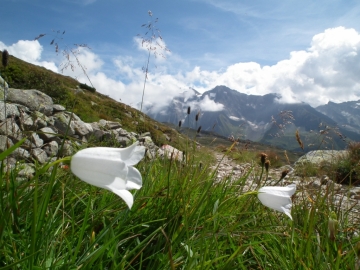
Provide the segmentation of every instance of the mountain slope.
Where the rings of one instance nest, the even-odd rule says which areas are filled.
[[[263,96],[242,94],[225,86],[218,86],[213,89],[205,92],[201,95],[193,89],[191,89],[174,98],[171,104],[158,112],[147,110],[149,116],[159,121],[175,124],[182,120],[183,125],[193,128],[202,127],[202,130],[211,131],[227,137],[233,137],[271,144],[292,150],[298,150],[299,146],[295,138],[295,133],[298,129],[303,136],[307,147],[334,148],[344,148],[346,144],[343,140],[346,136],[353,140],[360,140],[360,135],[338,126],[337,122],[313,108],[309,105],[305,103],[289,104],[279,103],[279,94],[268,94]],[[323,140],[321,135],[325,135],[333,139],[331,146],[319,143]],[[198,122],[195,121],[195,115],[200,112],[200,118]],[[187,109],[189,105],[191,108],[191,113],[187,116]]]
[[[342,127],[347,130],[360,134],[360,100],[356,101],[351,101],[340,103],[328,102],[328,104],[319,106],[316,109],[320,112],[326,115],[333,120],[338,123],[338,125]]]

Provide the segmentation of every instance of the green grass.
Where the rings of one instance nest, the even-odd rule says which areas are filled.
[[[144,160],[137,166],[143,177],[143,188],[135,193],[135,203],[130,211],[123,201],[111,192],[88,185],[73,176],[69,170],[54,165],[50,171],[44,166],[38,166],[36,176],[29,181],[17,181],[18,168],[0,174],[0,269],[353,269],[355,262],[354,246],[358,240],[350,237],[351,227],[346,213],[341,213],[327,201],[333,194],[330,189],[326,197],[314,192],[311,199],[298,193],[292,212],[293,222],[285,215],[264,207],[254,195],[245,195],[244,186],[247,181],[247,175],[232,183],[225,181],[216,185],[205,161],[190,154],[190,163],[184,164],[159,159],[153,160]],[[340,229],[335,242],[328,238],[328,220],[330,210],[335,210],[339,216]],[[198,166],[199,162],[203,163],[202,168]]]

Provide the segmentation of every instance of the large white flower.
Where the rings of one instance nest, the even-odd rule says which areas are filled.
[[[296,189],[296,184],[292,184],[285,187],[271,186],[267,186],[263,187],[258,190],[258,197],[262,204],[268,207],[273,209],[284,213],[292,219],[291,213],[291,209],[292,205],[291,196],[295,193]]]
[[[133,195],[128,191],[132,189],[140,189],[142,186],[142,178],[140,172],[132,166],[137,164],[144,156],[145,152],[145,146],[138,146],[138,141],[129,147],[125,148],[95,147],[81,150],[74,155],[71,160],[71,171],[82,180],[95,186],[110,190],[119,196],[125,201],[129,208],[131,208],[133,204]]]

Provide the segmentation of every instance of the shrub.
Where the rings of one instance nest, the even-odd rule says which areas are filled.
[[[93,87],[89,86],[85,83],[86,84],[80,83],[79,86],[80,88],[91,92],[94,93],[96,92],[96,89]]]
[[[348,146],[348,155],[341,158],[340,158],[336,164],[335,169],[335,178],[338,183],[345,184],[355,184],[360,182],[360,142],[351,142]]]

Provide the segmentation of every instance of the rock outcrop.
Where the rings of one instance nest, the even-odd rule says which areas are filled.
[[[75,114],[67,110],[62,105],[54,104],[51,97],[36,89],[26,90],[8,88],[7,93],[6,102],[0,99],[0,153],[26,137],[26,141],[18,148],[6,159],[7,167],[13,167],[20,159],[23,163],[24,170],[19,174],[30,178],[34,172],[34,162],[44,164],[61,156],[68,156],[73,154],[76,149],[82,147],[81,145],[91,140],[99,141],[112,140],[122,148],[136,141],[138,141],[147,148],[147,158],[153,158],[156,156],[168,156],[165,150],[155,145],[151,138],[151,134],[147,132],[143,134],[139,134],[123,129],[120,122],[109,121],[101,119],[97,122],[89,123],[84,122]]]

